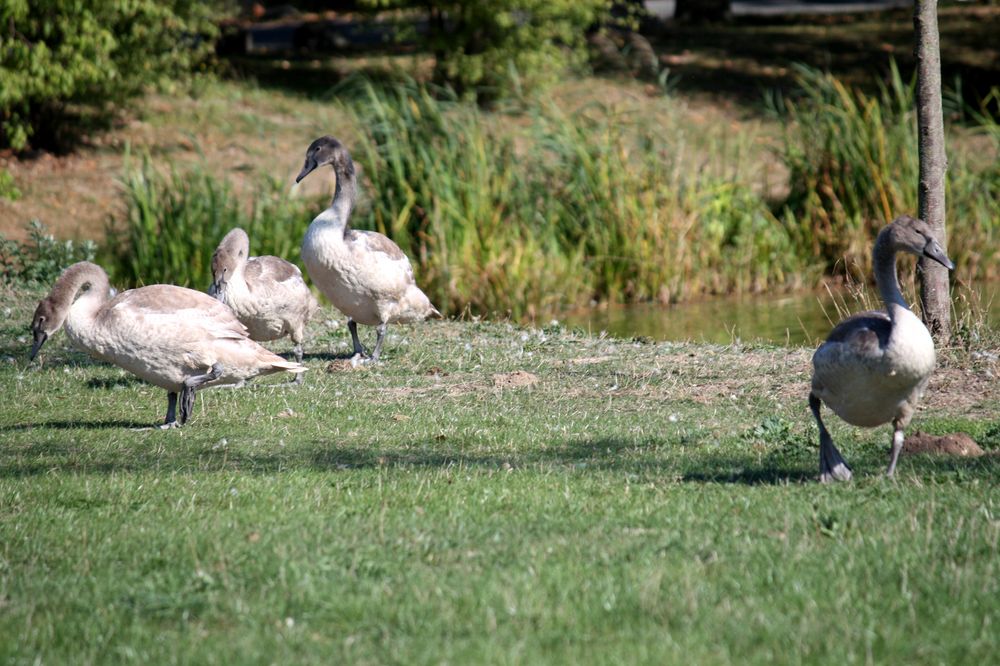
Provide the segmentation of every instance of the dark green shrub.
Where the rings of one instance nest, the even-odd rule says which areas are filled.
[[[429,23],[427,32],[420,37],[423,45],[435,55],[435,80],[450,86],[461,94],[472,93],[489,98],[521,92],[553,78],[570,66],[581,64],[585,58],[586,29],[606,19],[610,8],[608,0],[363,0],[361,4],[373,8],[421,8],[427,11]]]
[[[0,5],[0,147],[22,149],[29,145],[53,149],[63,149],[83,127],[80,121],[106,116],[111,110],[146,89],[175,83],[203,64],[212,51],[216,29],[211,19],[222,3],[185,0],[7,0]]]

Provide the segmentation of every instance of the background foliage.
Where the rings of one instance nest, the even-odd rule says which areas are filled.
[[[610,10],[610,0],[420,0],[362,0],[361,4],[371,8],[413,7],[426,10],[429,20],[427,31],[419,36],[419,41],[435,56],[435,81],[452,87],[461,94],[469,93],[486,98],[521,92],[557,76],[568,66],[581,65],[585,59],[585,40],[587,29],[605,20]]]
[[[191,0],[4,0],[0,10],[0,147],[62,149],[76,138],[80,121],[106,117],[109,111],[150,87],[174,85],[204,63],[211,53],[217,29],[212,19],[223,5],[220,1],[206,2]]]

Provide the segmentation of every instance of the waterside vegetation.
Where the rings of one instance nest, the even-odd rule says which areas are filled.
[[[518,318],[547,315],[593,302],[676,302],[708,294],[762,292],[815,286],[824,275],[870,275],[870,246],[875,233],[896,211],[916,211],[917,155],[913,89],[893,67],[891,82],[874,95],[848,88],[836,78],[807,68],[800,71],[801,96],[771,106],[783,129],[771,165],[785,167],[789,181],[777,191],[749,157],[760,137],[698,136],[679,119],[631,112],[610,103],[590,102],[572,110],[541,102],[520,113],[489,112],[423,84],[381,85],[357,78],[341,86],[333,101],[361,175],[362,199],[351,223],[387,234],[410,255],[431,299],[446,313],[508,314]],[[126,284],[166,280],[198,286],[209,282],[206,252],[231,226],[245,226],[259,251],[295,259],[304,227],[333,190],[300,199],[275,177],[261,178],[239,195],[231,184],[198,167],[181,173],[144,162],[124,175],[126,215],[112,230],[105,256],[115,278]],[[951,238],[949,244],[960,281],[997,279],[1000,262],[1000,162],[982,156],[1000,152],[1000,127],[989,113],[970,113],[967,125],[952,127],[978,148],[954,151],[948,173]]]

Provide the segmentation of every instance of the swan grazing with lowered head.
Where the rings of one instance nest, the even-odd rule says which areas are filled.
[[[813,374],[809,405],[820,430],[820,481],[849,481],[852,472],[831,440],[820,415],[821,401],[845,421],[856,426],[873,427],[892,422],[894,430],[887,476],[893,476],[904,441],[904,432],[925,389],[936,362],[934,343],[928,330],[919,318],[910,311],[900,291],[896,271],[896,252],[903,251],[930,258],[951,270],[954,266],[924,221],[903,215],[879,232],[873,251],[873,261],[876,283],[887,310],[860,313],[847,318],[835,327],[813,356]]]
[[[351,332],[355,356],[362,357],[366,353],[357,335],[357,323],[376,327],[377,338],[370,360],[378,361],[388,324],[413,322],[440,315],[416,284],[409,259],[393,241],[378,232],[354,230],[347,226],[357,193],[357,181],[353,162],[347,149],[336,138],[325,136],[314,141],[307,150],[304,167],[296,179],[297,184],[314,170],[325,165],[332,165],[336,178],[336,189],[331,205],[314,219],[306,232],[301,251],[303,262],[311,279],[334,305],[348,317],[348,327]]]
[[[289,334],[294,346],[295,360],[301,364],[303,356],[302,343],[307,322],[318,307],[318,303],[306,284],[299,269],[288,261],[274,256],[249,257],[249,236],[240,228],[235,228],[224,237],[212,257],[213,283],[208,293],[228,305],[247,328],[251,339],[259,342],[276,340]],[[299,372],[294,380],[301,384],[303,375]]]
[[[89,262],[80,262],[67,268],[57,280],[48,296],[39,303],[32,321],[34,342],[30,355],[33,360],[47,339],[65,325],[67,335],[76,346],[96,358],[119,366],[146,381],[168,391],[168,409],[163,428],[174,427],[187,421],[193,411],[195,391],[204,387],[239,383],[253,377],[283,371],[298,373],[307,370],[302,364],[286,361],[249,339],[245,328],[227,306],[201,292],[171,285],[153,285],[126,291],[110,298],[107,273],[99,266]],[[180,420],[175,416],[179,393],[180,397]]]

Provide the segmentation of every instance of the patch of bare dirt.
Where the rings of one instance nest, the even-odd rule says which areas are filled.
[[[336,359],[328,363],[325,369],[328,373],[348,372],[368,369],[368,365],[357,361],[351,358],[346,358],[342,359]]]
[[[530,372],[522,371],[516,371],[509,373],[494,374],[492,378],[494,387],[502,389],[522,388],[536,385],[539,381],[538,377]]]
[[[903,454],[941,454],[968,457],[978,457],[984,455],[985,451],[966,433],[952,433],[941,436],[932,435],[917,431],[906,437],[903,450]]]

